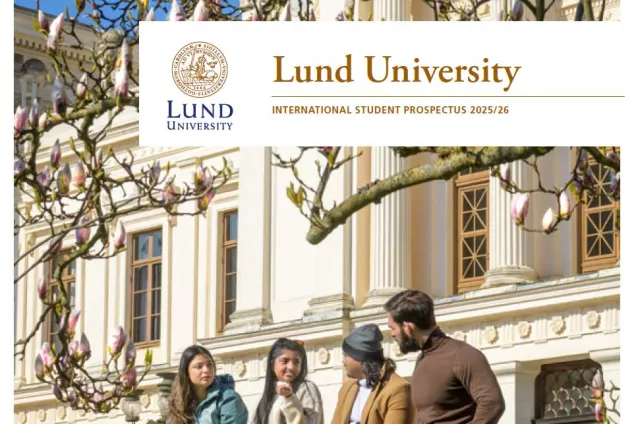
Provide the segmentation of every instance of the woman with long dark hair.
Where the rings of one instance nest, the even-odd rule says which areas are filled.
[[[181,357],[178,373],[175,379],[169,400],[170,414],[167,423],[174,424],[246,424],[248,419],[247,409],[241,397],[234,389],[235,384],[232,376],[225,374],[216,374],[216,366],[211,354],[205,347],[194,345],[185,349]]]
[[[302,342],[279,338],[269,350],[264,391],[257,408],[254,424],[324,424],[322,400],[319,390],[315,383],[307,380],[307,356]]]

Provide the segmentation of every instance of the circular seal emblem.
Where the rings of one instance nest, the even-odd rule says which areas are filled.
[[[192,97],[199,98],[209,97],[219,91],[226,81],[228,68],[227,62],[222,52],[215,46],[209,43],[203,42],[193,42],[181,48],[175,56],[172,63],[172,75],[175,83],[180,90],[187,95]]]

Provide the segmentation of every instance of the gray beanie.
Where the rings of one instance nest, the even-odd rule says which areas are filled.
[[[382,347],[383,335],[379,328],[376,324],[366,324],[352,331],[343,341],[343,351],[350,357],[357,361],[380,360],[384,359],[383,349]]]

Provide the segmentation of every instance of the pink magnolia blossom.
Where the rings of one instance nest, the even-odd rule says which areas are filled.
[[[70,188],[71,174],[70,168],[67,162],[64,167],[58,172],[57,179],[57,183],[58,193],[59,193],[64,195],[68,193]]]
[[[61,157],[61,148],[59,139],[57,139],[54,144],[51,150],[50,159],[51,166],[54,168],[57,168],[59,164]]]
[[[121,218],[117,223],[116,228],[113,239],[113,242],[115,249],[119,249],[125,246],[126,238],[126,231],[122,221],[121,222]]]
[[[24,127],[27,120],[28,114],[28,110],[27,112],[26,108],[22,108],[22,106],[18,106],[15,113],[14,118],[14,130],[16,134],[20,132]]]
[[[515,193],[512,200],[511,205],[511,212],[513,217],[518,225],[523,225],[528,211],[529,201],[529,193],[519,194],[521,193]]]
[[[192,20],[195,21],[206,21],[208,20],[207,13],[204,0],[199,0],[199,1],[196,6],[192,16]]]
[[[86,97],[88,86],[88,76],[86,72],[84,72],[81,77],[76,87],[76,95],[77,99],[82,100]]]
[[[171,9],[169,15],[169,21],[184,21],[186,20],[186,16],[182,9],[177,0],[173,0],[171,5]]]
[[[78,348],[78,359],[87,359],[91,356],[91,351],[90,344],[88,339],[84,333],[82,333],[82,334]]]
[[[544,231],[548,233],[552,231],[553,228],[556,223],[556,219],[552,209],[550,206],[546,212],[542,220],[542,226]]]
[[[122,374],[122,384],[124,388],[128,389],[134,387],[136,383],[137,375],[137,371],[135,367],[132,367]]]
[[[126,341],[126,335],[124,330],[122,326],[118,325],[112,332],[110,337],[110,341],[107,348],[110,355],[113,356],[120,353]]]
[[[38,23],[41,29],[42,29],[48,32],[49,30],[49,23],[47,19],[45,14],[40,10],[38,10]]]
[[[570,214],[570,201],[568,196],[566,192],[565,191],[561,192],[561,193],[559,197],[560,209],[560,217],[565,218]]]
[[[74,184],[79,188],[84,186],[86,179],[86,173],[82,162],[78,160],[75,167]]]
[[[47,48],[53,53],[57,52],[59,42],[61,38],[62,33],[62,29],[64,22],[64,13],[60,13],[53,21],[50,25],[48,37],[47,42]]]
[[[60,77],[58,75],[54,82],[53,87],[51,93],[51,97],[53,108],[54,113],[59,114],[64,114],[68,105],[68,97],[66,93],[64,85]]]

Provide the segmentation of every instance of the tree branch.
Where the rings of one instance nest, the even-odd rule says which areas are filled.
[[[316,223],[311,225],[306,237],[307,241],[312,244],[318,244],[340,225],[344,224],[348,218],[361,209],[370,204],[378,201],[384,197],[399,190],[426,182],[437,180],[448,180],[461,171],[470,167],[481,166],[491,167],[504,163],[527,158],[534,155],[542,156],[551,151],[554,147],[490,147],[484,148],[479,156],[465,152],[459,152],[438,163],[420,166],[406,170],[374,184],[368,190],[352,195],[320,218],[315,217]]]

